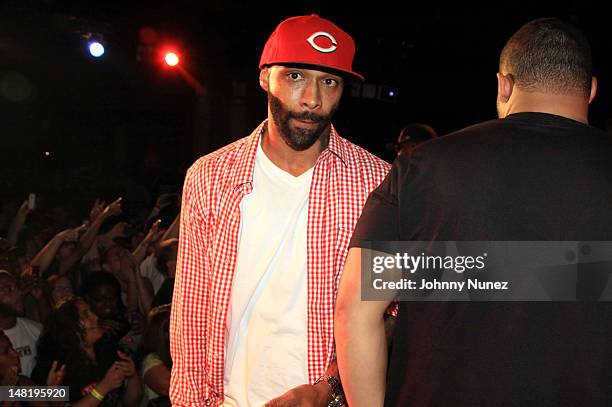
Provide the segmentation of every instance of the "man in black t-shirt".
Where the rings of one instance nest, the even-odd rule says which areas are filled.
[[[385,378],[387,359],[383,330],[383,313],[389,302],[360,301],[361,253],[367,241],[612,241],[612,137],[588,125],[588,107],[596,93],[589,44],[577,29],[556,19],[539,19],[526,24],[509,39],[500,56],[497,105],[500,119],[478,124],[418,146],[409,157],[399,156],[384,182],[370,196],[354,232],[337,299],[335,329],[339,369],[349,404],[354,407],[397,406],[528,406],[612,406],[612,302],[401,302],[386,383]]]

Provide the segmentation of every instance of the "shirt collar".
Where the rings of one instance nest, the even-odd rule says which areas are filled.
[[[255,159],[258,144],[265,129],[267,124],[267,118],[246,138],[244,143],[238,148],[236,166],[237,170],[234,175],[232,182],[236,187],[246,183],[252,183]],[[326,149],[322,151],[316,165],[321,161],[327,159],[328,155],[338,158],[342,164],[346,167],[348,166],[348,156],[347,147],[343,139],[337,133],[332,124],[330,134],[328,145]]]
[[[334,126],[331,125],[330,137],[327,149],[321,153],[323,153],[328,150],[336,156],[343,163],[345,167],[348,167],[348,154],[347,147],[345,141],[337,133]]]

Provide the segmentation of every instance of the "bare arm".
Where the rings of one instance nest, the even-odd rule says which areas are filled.
[[[163,235],[161,239],[161,241],[163,241],[174,238],[179,238],[180,218],[180,213],[179,213],[173,222]]]
[[[148,314],[154,295],[154,290],[149,280],[141,275],[138,265],[132,254],[126,252],[126,254],[121,261],[122,273],[125,277],[128,283],[128,290],[127,297],[129,311],[134,311],[140,309],[145,316]]]
[[[137,247],[132,253],[136,262],[136,264],[140,264],[144,259],[146,257],[147,251],[150,245],[158,240],[163,230],[160,232],[159,227],[162,220],[157,220],[151,227],[144,239],[140,243]]]
[[[129,407],[138,407],[142,398],[143,392],[140,379],[137,374],[128,379],[127,383],[127,387],[122,400],[124,406]]]
[[[102,214],[95,219],[80,239],[76,249],[74,251],[68,258],[61,262],[60,267],[60,274],[65,274],[86,254],[98,235],[101,226],[105,220],[117,214],[121,213],[121,204],[122,198],[119,198],[110,204],[103,210]]]
[[[137,271],[134,262],[130,253],[126,251],[124,251],[120,259],[120,270],[117,276],[119,280],[123,281],[127,289],[126,305],[128,312],[133,312],[138,310],[138,304],[139,300],[137,282]]]
[[[361,248],[351,248],[347,257],[337,299],[335,315],[335,335],[339,370],[348,404],[352,407],[364,406],[369,407],[383,406],[385,391],[385,378],[387,359],[387,342],[385,331],[384,313],[391,301],[361,301]]]
[[[68,229],[57,234],[40,250],[31,262],[33,268],[38,267],[40,275],[43,275],[55,258],[58,251],[64,242],[71,241],[75,241],[77,238],[77,233],[75,229]]]
[[[16,245],[18,241],[19,234],[22,229],[25,222],[30,211],[28,207],[28,202],[26,199],[20,207],[15,217],[9,226],[7,233],[7,238],[12,245]]]
[[[170,369],[165,366],[165,365],[161,363],[152,367],[145,373],[144,378],[144,383],[156,393],[162,395],[169,395],[170,379]]]

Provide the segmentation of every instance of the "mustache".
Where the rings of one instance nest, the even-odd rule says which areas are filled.
[[[304,120],[319,123],[323,122],[327,120],[328,116],[319,115],[315,113],[306,111],[297,113],[297,112],[288,111],[287,114],[288,118],[292,118],[298,120]]]

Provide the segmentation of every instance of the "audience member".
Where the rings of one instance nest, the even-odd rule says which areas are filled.
[[[45,324],[38,348],[38,358],[36,367],[32,377],[39,384],[45,383],[47,374],[54,361],[66,366],[63,384],[69,387],[70,402],[82,400],[104,406],[117,406],[138,407],[142,396],[141,380],[136,372],[133,360],[126,354],[117,350],[117,346],[108,341],[102,341],[103,331],[98,322],[98,318],[86,301],[78,297],[71,297],[53,311]]]

